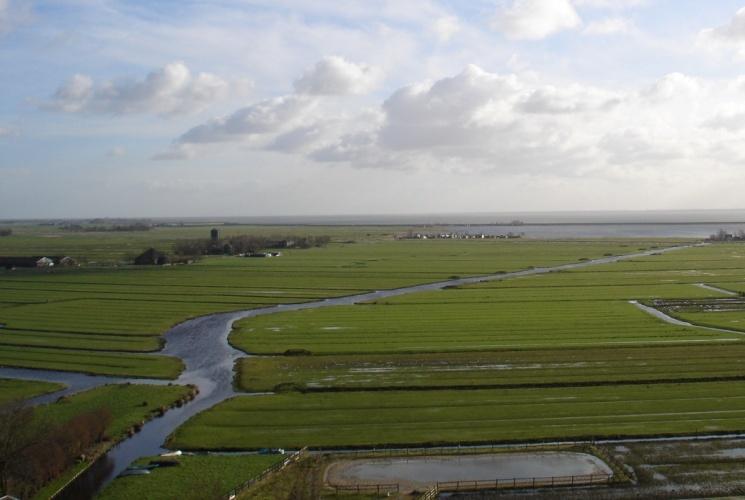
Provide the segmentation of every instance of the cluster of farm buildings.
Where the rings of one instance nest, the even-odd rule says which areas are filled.
[[[78,267],[78,262],[70,256],[0,256],[0,266],[7,269],[24,268],[38,268],[65,267]]]

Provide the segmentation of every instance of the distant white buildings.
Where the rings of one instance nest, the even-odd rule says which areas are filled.
[[[463,233],[455,232],[425,233],[416,233],[412,231],[399,234],[395,237],[398,239],[419,239],[423,240],[432,239],[464,239],[468,240],[473,239],[510,239],[521,238],[523,234],[515,233],[497,234],[493,235],[482,233],[475,233],[475,234],[464,232]]]
[[[40,257],[36,262],[36,267],[42,268],[45,267],[52,267],[55,265],[54,260],[48,257]]]

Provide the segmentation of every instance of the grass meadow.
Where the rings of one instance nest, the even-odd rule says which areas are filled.
[[[694,299],[717,303],[729,296],[698,284],[745,282],[743,245],[712,245],[645,257],[618,263],[403,296],[352,306],[292,312],[241,320],[230,338],[234,345],[260,356],[239,361],[238,386],[251,391],[279,390],[279,394],[256,397],[238,397],[196,417],[175,433],[172,444],[187,447],[260,447],[271,441],[276,446],[357,446],[555,439],[573,437],[702,433],[744,430],[742,398],[744,338],[741,334],[672,325],[639,310],[629,300]],[[705,311],[710,323],[745,320],[745,311],[721,309]],[[311,356],[281,356],[288,349],[305,349]]]
[[[642,382],[736,378],[745,378],[745,343],[727,343],[707,345],[704,349],[700,345],[646,346],[639,347],[538,349],[383,355],[370,354],[303,356],[265,356],[244,358],[239,361],[238,377],[239,387],[249,392],[285,391],[289,390],[310,391],[421,389],[452,387],[461,388],[603,384],[626,382]]]
[[[55,392],[64,388],[64,385],[60,384],[41,381],[6,379],[0,379],[0,405],[17,402],[38,396]]]
[[[131,476],[117,478],[96,497],[102,500],[127,500],[137,498],[167,498],[200,500],[206,498],[223,498],[232,490],[244,482],[256,476],[266,469],[285,457],[274,455],[235,455],[231,456],[205,455],[184,455],[173,459],[175,466],[155,468],[147,476]],[[150,457],[136,461],[135,466],[146,466],[153,460],[163,460],[159,457]]]
[[[325,393],[303,394],[296,393],[260,396],[238,396],[192,418],[172,436],[169,445],[179,449],[255,449],[269,446],[296,447],[326,447],[447,444],[646,435],[664,435],[734,431],[745,428],[745,382],[619,385],[608,387],[579,387],[465,390]]]
[[[723,432],[745,429],[745,337],[739,333],[672,325],[641,311],[628,301],[685,300],[721,301],[729,296],[698,285],[703,283],[745,292],[745,247],[731,244],[697,247],[615,263],[390,298],[369,303],[261,316],[239,322],[229,340],[237,347],[258,356],[239,361],[236,384],[242,390],[278,393],[251,397],[238,396],[192,418],[171,436],[170,446],[187,449],[253,449],[267,447],[333,447],[516,441],[585,437]],[[175,378],[181,370],[180,360],[157,355],[164,331],[182,320],[209,313],[307,301],[449,279],[555,265],[669,245],[663,241],[620,240],[568,241],[401,241],[390,238],[391,229],[308,228],[308,233],[332,235],[328,247],[287,251],[275,260],[212,256],[190,265],[155,268],[111,265],[136,246],[166,246],[198,230],[169,228],[136,235],[54,235],[30,230],[0,241],[0,253],[15,253],[26,245],[37,253],[91,255],[85,260],[108,264],[73,269],[0,271],[0,365],[58,369],[127,376]],[[133,416],[161,401],[159,395],[108,385],[95,399],[110,401],[122,427]],[[745,320],[745,311],[721,308],[696,312],[695,323],[734,325]],[[76,406],[49,406],[60,419],[86,407],[82,398]],[[178,388],[160,387],[141,390],[170,391],[164,398],[178,397]],[[303,350],[307,356],[283,356],[287,350]]]
[[[558,264],[610,254],[620,254],[666,243],[657,241],[621,241],[605,240],[569,241],[433,240],[429,241],[393,240],[391,228],[322,228],[318,227],[284,228],[230,226],[222,229],[224,234],[239,234],[251,231],[268,234],[282,233],[329,234],[334,238],[328,247],[285,251],[280,259],[251,259],[235,257],[207,257],[194,264],[154,268],[110,265],[132,249],[154,245],[166,249],[180,239],[207,234],[208,228],[159,228],[144,232],[122,233],[70,233],[54,227],[21,228],[9,237],[0,238],[0,254],[90,255],[84,260],[110,264],[106,266],[90,265],[73,269],[0,271],[0,365],[78,371],[95,374],[175,379],[181,368],[179,360],[159,355],[142,355],[158,351],[162,346],[161,335],[174,325],[190,318],[212,313],[257,308],[282,303],[293,303],[448,279],[454,276],[468,276]]]

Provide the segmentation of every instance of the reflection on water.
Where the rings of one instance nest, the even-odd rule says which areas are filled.
[[[92,465],[68,487],[61,493],[55,497],[55,500],[78,500],[92,498],[94,493],[98,490],[99,485],[103,483],[107,477],[111,475],[114,468],[114,462],[105,454]]]
[[[454,232],[462,233],[494,235],[504,235],[510,233],[520,234],[528,238],[550,239],[573,238],[705,238],[715,233],[720,229],[724,229],[728,232],[734,234],[741,230],[745,232],[745,223],[684,224],[591,224],[557,224],[513,226],[509,225],[485,225],[455,226],[448,228]]]
[[[565,452],[536,452],[534,453],[516,453],[489,455],[433,457],[357,460],[333,464],[329,469],[327,478],[331,484],[356,483],[393,483],[402,482],[415,485],[424,486],[439,482],[473,480],[485,480],[601,474],[612,474],[612,470],[599,458],[585,453]]]

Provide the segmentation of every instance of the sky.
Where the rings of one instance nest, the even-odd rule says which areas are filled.
[[[0,0],[0,218],[252,216],[285,215],[391,214],[576,210],[745,209],[745,0],[310,0]]]

